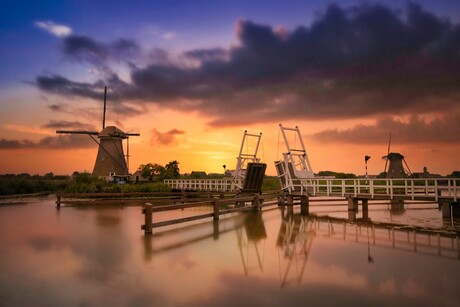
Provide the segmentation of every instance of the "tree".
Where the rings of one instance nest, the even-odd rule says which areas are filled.
[[[454,171],[449,175],[447,175],[447,177],[452,178],[460,178],[460,171]]]
[[[180,176],[179,163],[177,160],[174,160],[165,165],[165,178],[177,178]]]
[[[164,166],[154,163],[149,163],[144,165],[140,165],[139,170],[140,168],[142,177],[147,179],[150,181],[161,181],[167,178],[175,178],[179,177],[180,173],[178,165],[180,163],[175,160],[170,162]]]
[[[320,171],[319,173],[318,171],[318,176],[334,176],[334,177],[339,179],[352,178],[356,178],[356,175],[352,173],[348,173],[329,171]]]
[[[149,163],[145,165],[141,165],[140,168],[142,171],[142,177],[146,178],[150,181],[154,181],[155,178],[161,180],[161,178],[165,171],[164,167],[158,164],[155,164]]]
[[[43,176],[45,180],[46,179],[53,179],[55,177],[53,172],[48,172],[50,173],[47,173]]]

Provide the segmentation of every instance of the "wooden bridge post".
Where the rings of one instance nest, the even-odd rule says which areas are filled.
[[[292,195],[288,195],[287,198],[287,205],[289,206],[293,206],[294,202],[294,199]]]
[[[143,212],[142,210],[143,215],[144,213],[145,219],[144,225],[141,226],[141,229],[144,230],[144,234],[147,235],[151,235],[152,233],[152,215],[153,211],[152,208],[152,204],[148,203],[144,206]]]
[[[213,220],[213,240],[218,240],[219,238],[220,231],[219,230],[219,221],[217,220]]]
[[[358,201],[354,198],[350,197],[346,200],[348,200],[348,211],[358,211]]]
[[[57,197],[56,204],[57,209],[60,209],[61,201],[61,194],[59,193],[57,193],[56,196]]]
[[[362,218],[364,219],[368,219],[369,218],[368,211],[368,199],[362,199],[362,216],[363,214]]]
[[[219,220],[219,200],[214,198],[212,201],[213,209],[213,220]]]
[[[306,195],[302,195],[300,198],[301,215],[308,215],[309,213],[309,199]]]
[[[285,204],[285,192],[284,190],[280,192],[280,196],[278,198],[278,206],[283,206],[284,208]]]

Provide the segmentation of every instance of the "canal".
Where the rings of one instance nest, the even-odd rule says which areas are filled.
[[[407,204],[403,210],[395,210],[388,204],[369,205],[369,220],[365,221],[358,215],[348,222],[349,214],[345,207],[325,202],[310,207],[310,216],[306,217],[276,208],[266,208],[260,213],[240,213],[221,217],[221,221],[204,220],[191,223],[155,229],[153,236],[145,236],[139,227],[145,222],[139,206],[123,206],[63,207],[56,211],[53,197],[2,201],[0,205],[0,306],[270,306],[350,306],[458,306],[460,302],[460,259],[458,233],[460,223],[456,219],[443,220],[436,204]],[[153,217],[158,220],[198,214],[211,208],[195,208],[161,213]]]

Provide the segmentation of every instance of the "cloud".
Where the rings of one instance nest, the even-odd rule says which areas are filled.
[[[63,39],[63,45],[62,50],[67,60],[83,64],[88,64],[92,66],[91,71],[97,75],[101,75],[111,79],[115,74],[112,65],[121,63],[125,64],[129,67],[136,67],[135,63],[141,56],[141,50],[138,44],[133,40],[122,38],[109,43],[105,43],[97,41],[87,36],[81,35],[69,35]]]
[[[77,82],[58,75],[43,75],[37,76],[34,84],[41,90],[47,93],[70,97],[79,97],[88,98],[102,102],[104,87],[108,85],[108,96],[111,102],[114,102],[120,104],[124,104],[119,100],[123,98],[120,94],[125,95],[129,93],[131,89],[129,85],[118,77],[117,75],[111,74],[105,78],[99,79],[93,83],[87,82]],[[52,111],[65,111],[66,107],[61,104],[53,104],[48,106]]]
[[[53,111],[57,112],[61,112],[66,109],[64,107],[62,104],[51,104],[47,106],[49,107],[48,108]]]
[[[181,135],[185,133],[184,131],[176,129],[173,129],[167,132],[161,132],[154,128],[152,131],[151,143],[152,145],[156,144],[161,145],[169,145],[175,142],[175,139],[177,135]]]
[[[197,60],[201,62],[221,61],[230,59],[229,58],[229,52],[226,50],[222,48],[214,48],[210,49],[197,49],[184,52],[184,56],[191,59]]]
[[[293,120],[355,119],[374,116],[417,115],[435,112],[451,112],[459,109],[460,55],[460,26],[424,10],[418,4],[409,3],[404,11],[394,11],[383,5],[365,3],[358,6],[343,8],[337,5],[331,5],[308,26],[300,26],[292,30],[280,29],[246,20],[238,20],[236,31],[240,44],[227,50],[218,48],[189,50],[183,53],[182,57],[200,63],[194,66],[171,60],[171,55],[165,50],[155,51],[149,64],[141,67],[131,66],[131,82],[122,81],[114,73],[108,78],[91,83],[72,81],[57,75],[37,77],[36,85],[45,91],[67,96],[95,97],[94,93],[106,84],[113,92],[113,99],[134,101],[139,104],[155,104],[163,108],[175,109],[182,112],[197,111],[210,118],[209,124],[213,126],[225,126]],[[65,39],[68,46],[73,46],[65,53],[87,62],[96,64],[114,56],[112,44],[102,44],[89,38],[72,36]],[[137,43],[132,42],[120,50],[137,50]],[[121,53],[124,57],[135,56],[136,52]],[[229,116],[237,111],[239,116]]]
[[[374,125],[358,125],[350,129],[328,129],[310,136],[320,142],[331,142],[361,144],[383,144],[388,139],[388,135],[392,132],[399,142],[404,143],[460,143],[460,113],[455,113],[442,118],[438,118],[431,121],[426,121],[419,117],[414,115],[407,121],[397,120],[389,116],[379,118]]]
[[[87,36],[79,35],[70,35],[63,40],[63,53],[67,56],[78,61],[86,62],[97,65],[102,65],[109,60],[116,61],[132,60],[138,57],[140,52],[140,48],[138,44],[132,40],[122,38],[108,44],[99,42]]]
[[[60,135],[58,136],[49,136],[42,139],[37,142],[25,139],[23,140],[16,140],[0,139],[0,150],[25,149],[72,149],[89,148],[97,145],[88,137],[81,135]]]
[[[72,33],[72,29],[69,27],[64,25],[60,25],[55,23],[51,21],[37,21],[33,24],[37,27],[44,30],[53,35],[60,37],[64,37],[69,35]]]

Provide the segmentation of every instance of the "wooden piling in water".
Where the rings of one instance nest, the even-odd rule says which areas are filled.
[[[219,220],[219,201],[217,199],[213,199],[212,201],[213,209],[213,220]]]
[[[152,234],[152,204],[147,203],[144,208],[143,211],[144,217],[145,215],[145,220],[144,225],[141,226],[141,229],[144,230],[144,234],[147,235]]]
[[[294,205],[294,199],[292,195],[288,195],[287,198],[287,205],[291,207]]]
[[[357,211],[358,209],[358,203],[357,199],[349,197],[347,200],[348,200],[348,211]]]
[[[252,202],[252,205],[254,209],[254,211],[259,211],[260,209],[259,195],[257,193],[256,196],[255,194]]]
[[[309,200],[307,196],[305,195],[301,195],[300,200],[301,215],[308,215],[309,213]]]
[[[61,194],[59,193],[57,193],[56,196],[57,197],[56,204],[57,209],[60,209],[61,201]]]
[[[368,210],[368,199],[362,199],[362,216],[363,214],[362,218],[366,220],[369,219]]]
[[[281,191],[280,196],[278,198],[278,206],[284,206],[285,204],[285,192],[283,191]]]

